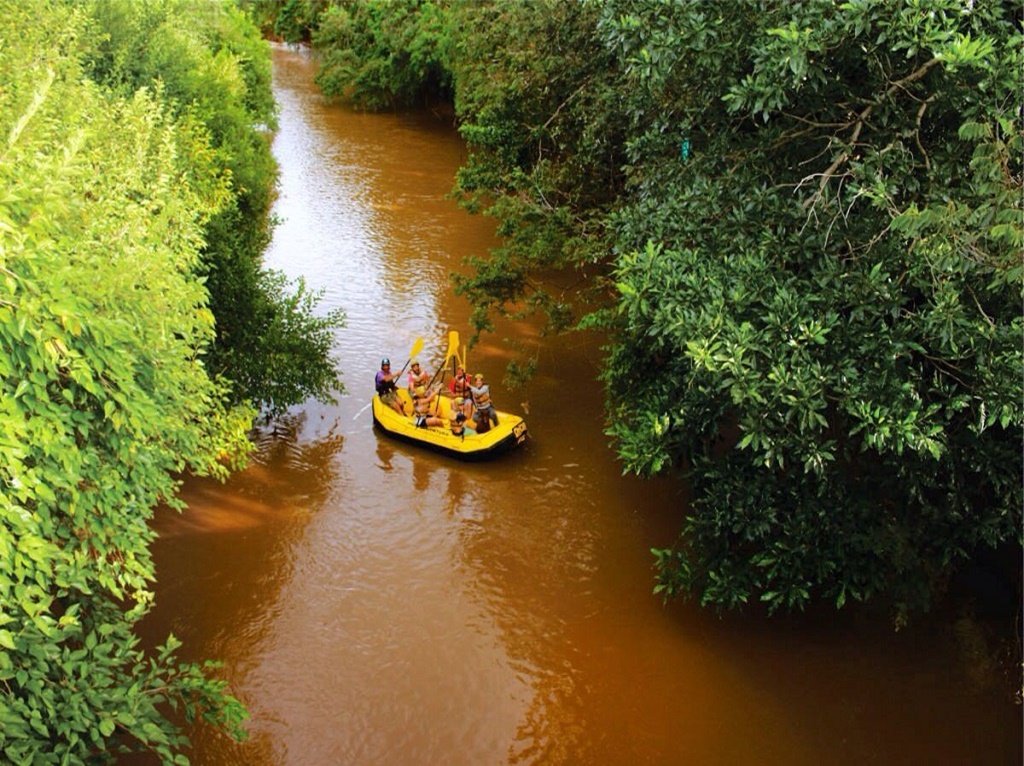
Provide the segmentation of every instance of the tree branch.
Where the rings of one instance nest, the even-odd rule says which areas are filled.
[[[803,203],[802,207],[806,209],[814,205],[820,199],[826,185],[841,165],[849,159],[849,152],[844,150],[840,153],[829,167],[820,177],[817,191]],[[885,91],[884,98],[891,97],[895,92],[920,79],[934,66],[940,62],[939,58],[935,57],[926,62],[916,70],[906,77],[892,83]],[[857,116],[856,120],[846,125],[853,125],[853,132],[849,141],[849,145],[855,145],[865,123],[881,100],[867,105]],[[920,118],[929,99],[922,107],[918,114],[918,124],[920,124]]]

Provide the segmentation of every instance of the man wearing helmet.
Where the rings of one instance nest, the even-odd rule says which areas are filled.
[[[390,361],[387,357],[381,360],[381,368],[377,373],[375,379],[375,388],[382,402],[386,404],[396,411],[404,416],[405,414],[402,403],[397,393],[397,388],[395,382],[395,376],[391,374],[390,367]]]

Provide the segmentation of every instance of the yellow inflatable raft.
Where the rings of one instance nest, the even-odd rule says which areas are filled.
[[[477,422],[472,417],[462,424],[469,429],[460,434],[451,429],[452,400],[443,389],[444,377],[451,361],[453,375],[458,366],[466,367],[466,348],[461,345],[458,332],[450,329],[448,336],[448,346],[444,361],[429,388],[436,392],[429,404],[428,415],[440,420],[440,424],[418,427],[414,418],[412,398],[408,390],[401,388],[396,389],[404,410],[401,414],[395,409],[381,401],[379,394],[374,394],[372,401],[374,426],[391,437],[422,446],[460,459],[473,460],[485,459],[518,446],[527,440],[527,426],[522,417],[495,409],[498,423],[485,432],[479,434]],[[410,353],[411,362],[423,348],[423,338],[417,338]],[[441,382],[434,386],[439,375]],[[395,378],[401,378],[401,371]]]
[[[474,433],[454,434],[450,426],[452,399],[446,395],[437,396],[430,404],[430,414],[442,420],[444,426],[417,427],[413,418],[411,397],[406,389],[399,388],[398,393],[406,414],[402,415],[381,401],[379,396],[374,394],[372,403],[374,425],[388,436],[434,450],[460,459],[471,460],[486,459],[516,447],[527,440],[527,425],[521,416],[497,410],[498,424],[484,433]],[[478,424],[471,418],[464,423],[475,432]]]

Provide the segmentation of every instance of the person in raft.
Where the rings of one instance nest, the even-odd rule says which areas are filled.
[[[424,387],[428,384],[430,377],[427,372],[423,371],[418,361],[413,361],[410,371],[407,376],[408,388],[410,392],[414,391],[417,387]]]
[[[477,432],[465,425],[468,418],[463,410],[464,401],[462,397],[457,397],[453,400],[453,404],[449,418],[451,431],[455,435],[461,437],[465,435],[473,435]]]
[[[423,428],[443,426],[445,422],[440,417],[430,414],[430,403],[437,394],[433,390],[428,393],[424,385],[414,389],[410,392],[413,397],[413,417],[417,428]]]
[[[386,404],[396,411],[404,416],[405,414],[402,403],[398,395],[395,381],[395,377],[390,370],[390,360],[384,357],[381,361],[381,368],[377,373],[375,379],[375,385],[376,391],[382,402]]]
[[[473,403],[475,410],[475,419],[479,427],[481,419],[486,420],[498,426],[498,418],[490,399],[489,386],[484,383],[484,379],[482,374],[478,373],[474,377],[474,383],[470,387]]]
[[[463,401],[461,408],[468,419],[471,415],[472,403],[470,388],[470,381],[464,368],[460,366],[457,367],[455,376],[449,381],[448,388],[453,400],[461,398]]]

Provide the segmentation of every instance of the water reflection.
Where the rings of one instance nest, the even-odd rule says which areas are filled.
[[[426,460],[412,460],[412,466],[413,484],[414,490],[418,493],[425,493],[428,489],[430,485],[430,477],[433,472],[432,465]]]
[[[376,453],[378,457],[377,467],[384,471],[389,471],[393,470],[392,461],[395,453],[394,449],[388,441],[384,439],[378,439],[376,446]]]

